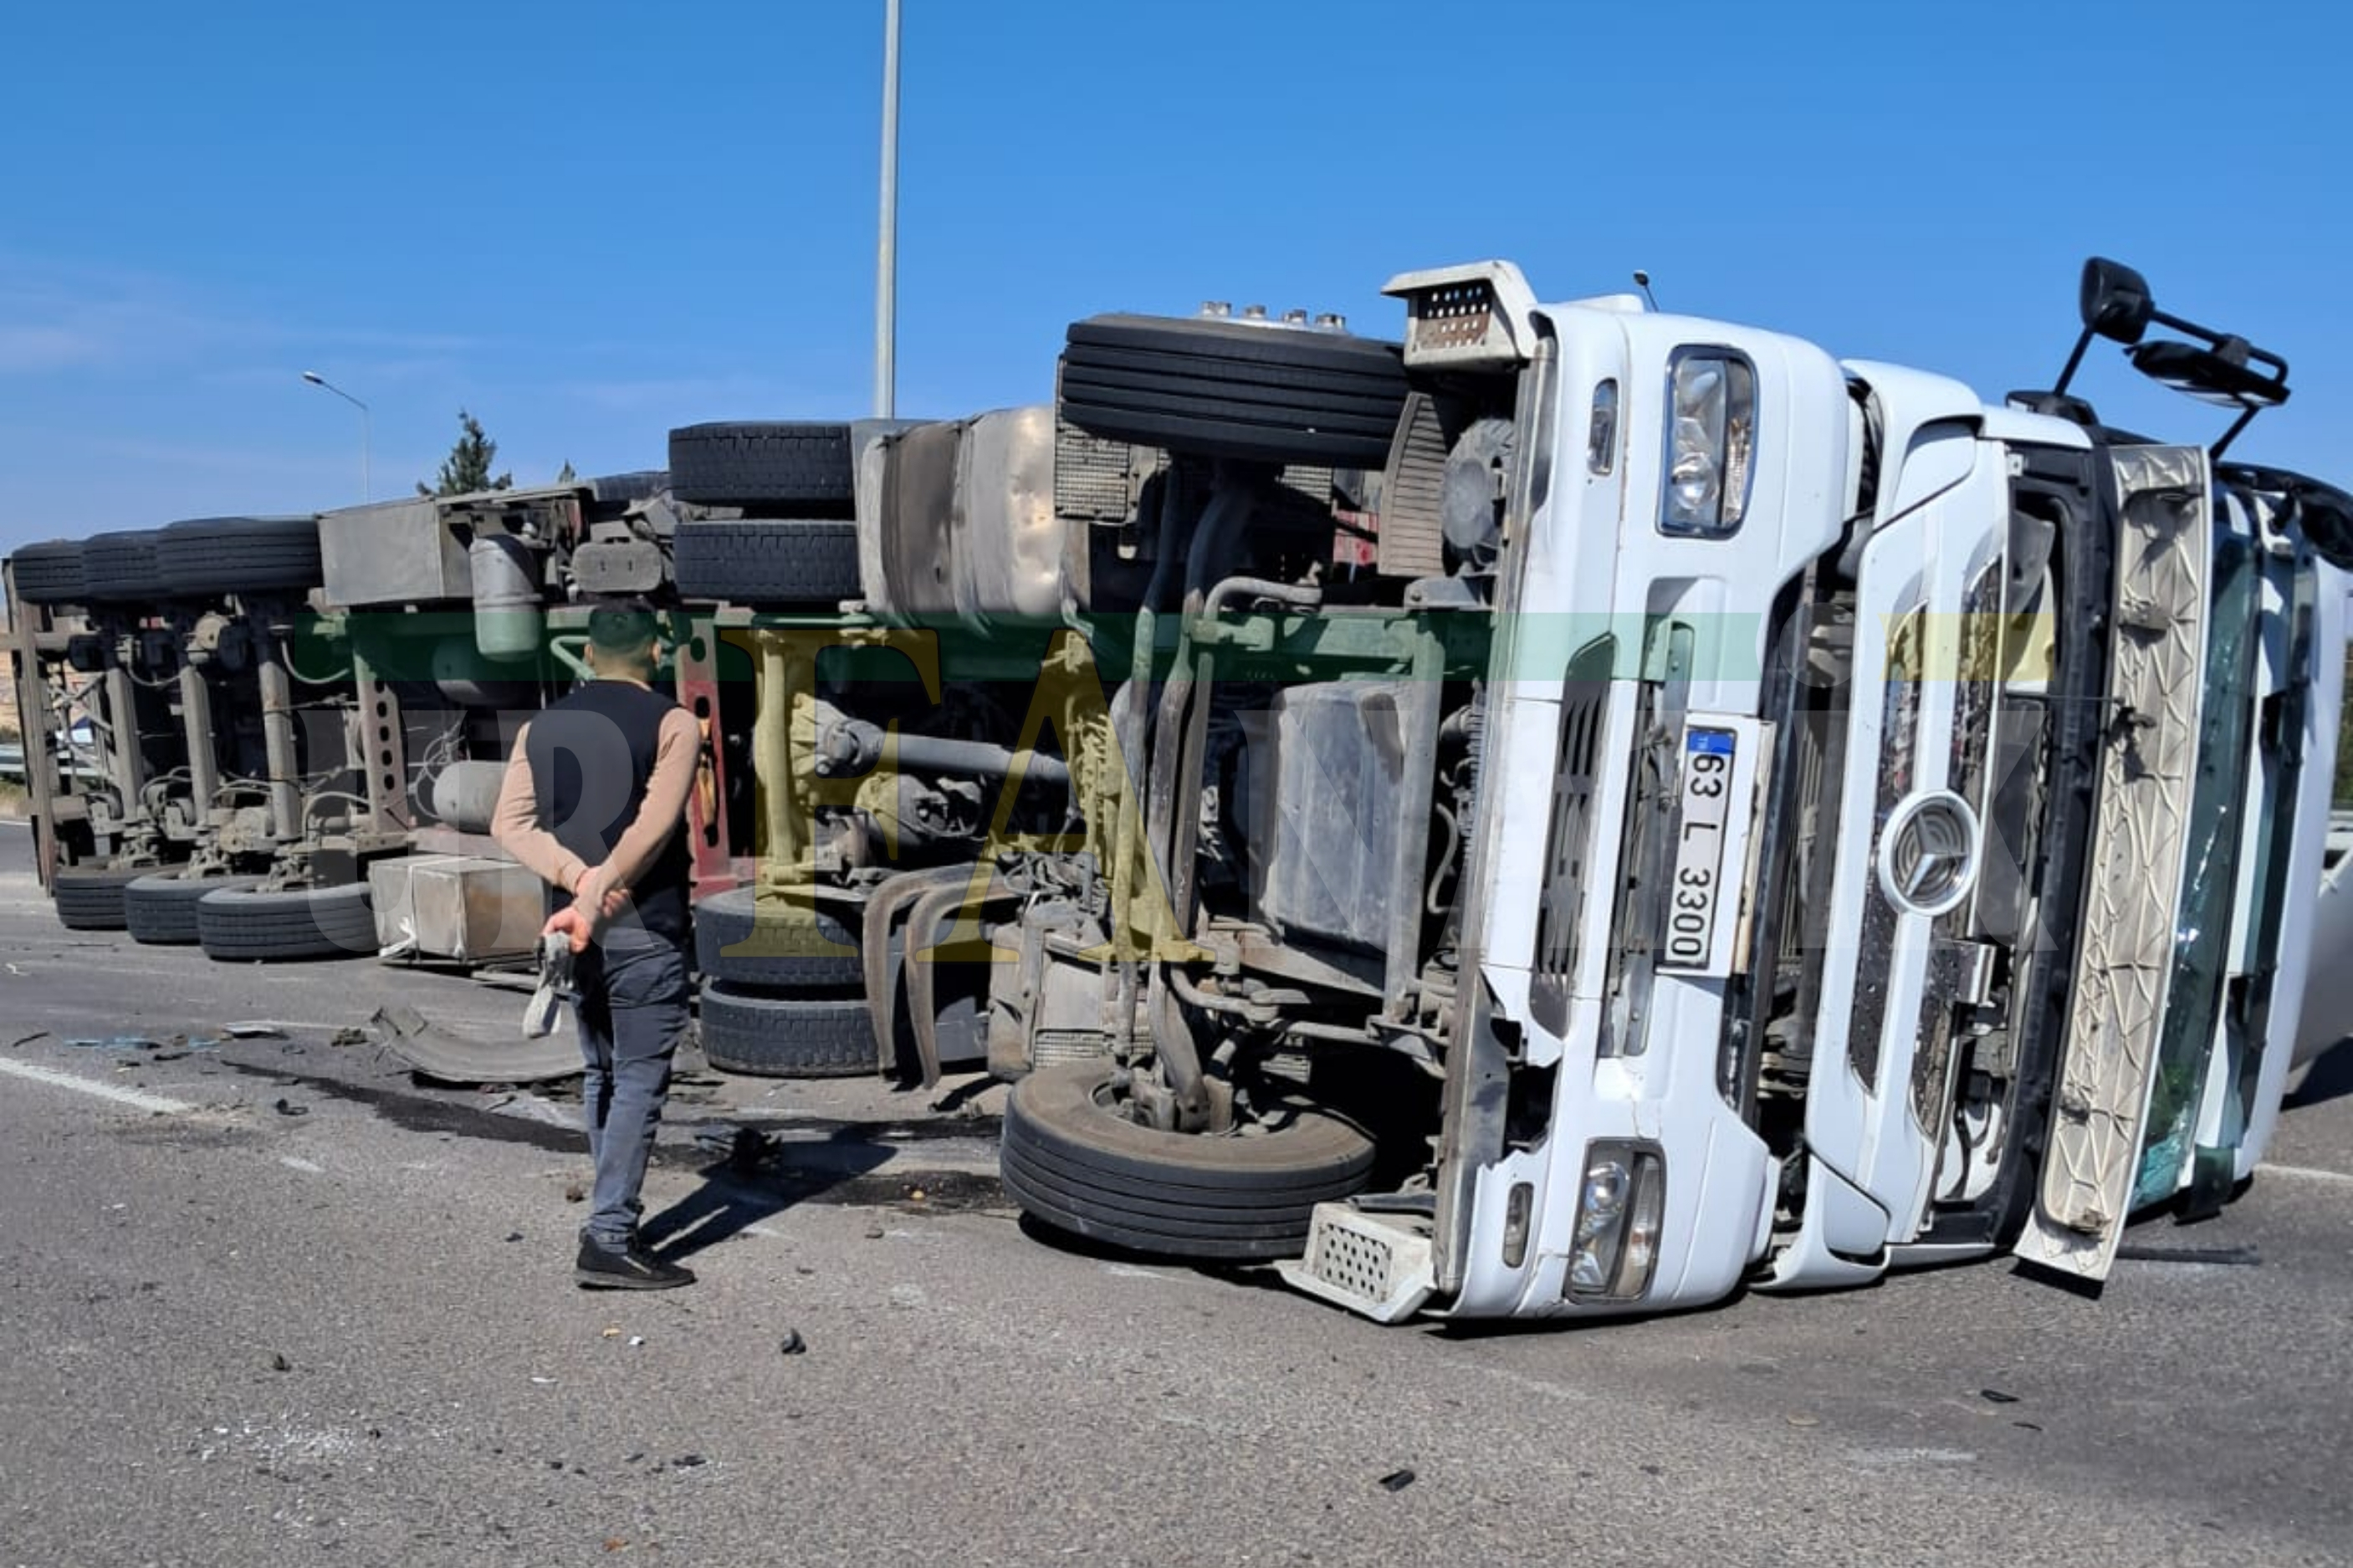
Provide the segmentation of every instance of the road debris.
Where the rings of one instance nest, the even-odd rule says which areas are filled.
[[[702,1467],[709,1462],[699,1453],[690,1453],[679,1457],[670,1461],[673,1468],[689,1468]]]
[[[806,1353],[807,1347],[803,1336],[797,1331],[788,1329],[781,1338],[779,1346],[780,1353],[786,1356],[794,1356]]]
[[[63,1042],[68,1047],[111,1050],[155,1050],[163,1048],[163,1042],[147,1037],[125,1034],[101,1037],[69,1038]]]
[[[274,1109],[279,1115],[289,1117],[296,1117],[304,1116],[310,1113],[308,1106],[292,1101],[281,1096],[274,1103]]]
[[[1413,1484],[1417,1479],[1416,1472],[1409,1468],[1401,1468],[1379,1478],[1377,1483],[1382,1489],[1392,1493],[1398,1492]]]
[[[49,1030],[37,1030],[11,1041],[10,1048],[17,1048],[33,1042],[48,1037]]]
[[[282,1352],[273,1353],[271,1361],[271,1369],[281,1373],[292,1371],[292,1363]]]
[[[529,1040],[517,1036],[489,1039],[461,1035],[429,1022],[413,1008],[396,1001],[380,1007],[368,1020],[371,1032],[419,1077],[436,1082],[464,1085],[497,1084],[516,1085],[579,1076],[584,1069],[577,1044],[561,1035]]]
[[[231,1039],[287,1038],[285,1032],[273,1025],[259,1022],[230,1022],[219,1026],[220,1034]]]
[[[2019,1396],[1996,1389],[1989,1387],[1980,1390],[1980,1396],[1988,1402],[1998,1405],[2007,1405],[2019,1403]]]

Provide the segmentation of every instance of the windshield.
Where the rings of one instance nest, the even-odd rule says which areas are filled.
[[[2242,510],[2219,495],[2214,500],[2215,549],[2196,777],[2176,931],[2176,953],[2133,1206],[2162,1201],[2178,1190],[2189,1160],[2220,1011],[2247,803],[2246,786],[2257,656],[2260,571]]]

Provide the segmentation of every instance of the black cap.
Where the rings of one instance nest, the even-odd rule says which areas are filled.
[[[659,628],[659,616],[654,606],[641,596],[599,600],[592,609],[587,623],[590,643],[596,648],[612,652],[631,652],[654,640]]]

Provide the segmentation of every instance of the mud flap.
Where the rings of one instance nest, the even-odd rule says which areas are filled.
[[[2090,1280],[2105,1279],[2130,1205],[2165,1012],[2195,776],[2208,598],[2211,486],[2205,452],[2194,447],[2137,447],[2113,454],[2121,513],[2116,642],[2111,678],[2112,710],[2088,868],[2082,942],[2037,1202],[2014,1251],[2021,1261]]]

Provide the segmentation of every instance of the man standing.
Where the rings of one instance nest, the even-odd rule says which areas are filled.
[[[693,1274],[647,1251],[638,1237],[642,1184],[669,1088],[672,1056],[688,1021],[691,855],[680,826],[695,776],[700,730],[690,713],[654,689],[658,616],[643,600],[599,604],[588,618],[589,662],[596,679],[540,713],[518,733],[494,816],[493,835],[502,847],[548,883],[546,934],[565,933],[575,950],[586,1132],[595,1170],[591,1213],[583,1230],[575,1279],[586,1288],[659,1289],[691,1284]]]

